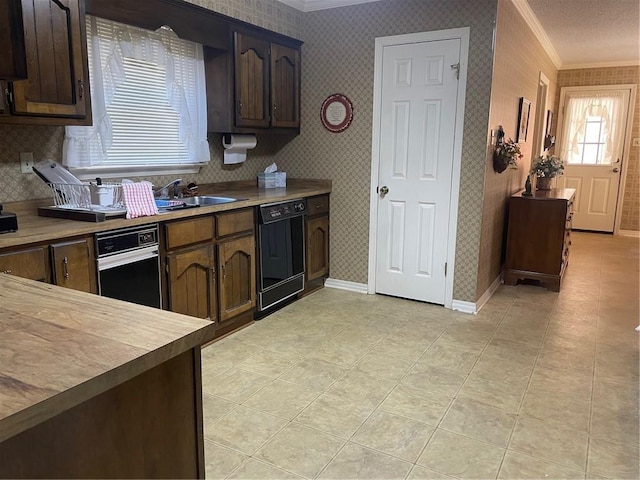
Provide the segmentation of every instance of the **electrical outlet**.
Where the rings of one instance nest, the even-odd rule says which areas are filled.
[[[640,138],[633,138],[632,141],[632,146],[635,147],[640,147]]]
[[[33,158],[33,152],[21,152],[20,155],[21,173],[33,173],[32,167],[34,163]]]

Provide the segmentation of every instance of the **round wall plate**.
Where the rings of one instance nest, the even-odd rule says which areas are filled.
[[[321,121],[324,127],[331,132],[336,133],[344,131],[351,124],[353,117],[353,106],[350,100],[345,95],[339,94],[332,94],[324,100],[321,109]]]

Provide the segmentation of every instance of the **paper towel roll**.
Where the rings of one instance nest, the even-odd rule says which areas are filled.
[[[249,134],[240,135],[238,134],[226,134],[222,136],[222,143],[225,149],[224,152],[224,164],[235,164],[244,162],[246,159],[246,153],[248,149],[253,149],[258,144],[255,135]]]

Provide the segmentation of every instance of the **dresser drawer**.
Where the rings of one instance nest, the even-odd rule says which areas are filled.
[[[329,195],[321,195],[313,197],[307,199],[307,210],[309,215],[314,215],[329,212]]]

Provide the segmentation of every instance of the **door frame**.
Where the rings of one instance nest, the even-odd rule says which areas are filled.
[[[380,133],[383,47],[388,46],[444,40],[460,39],[460,58],[459,81],[454,138],[453,159],[449,221],[447,237],[447,269],[444,306],[448,308],[452,308],[455,271],[456,240],[462,156],[463,133],[469,49],[470,27],[450,29],[382,37],[375,38],[374,89],[373,98],[372,143],[370,199],[369,259],[367,293],[375,295],[376,275],[376,269],[378,198],[377,188],[379,177],[380,156],[379,141]]]
[[[637,89],[637,85],[633,84],[611,84],[607,85],[572,86],[560,88],[560,96],[558,108],[558,120],[556,132],[557,140],[556,145],[559,149],[562,144],[564,129],[564,109],[565,97],[567,92],[574,92],[595,90],[599,91],[614,90],[630,90],[629,102],[626,123],[626,130],[624,135],[623,148],[621,158],[622,168],[616,201],[616,209],[615,213],[613,235],[620,235],[620,227],[626,182],[629,162],[628,157],[631,145],[633,126],[633,119]]]
[[[531,155],[534,156],[544,153],[544,143],[546,130],[547,112],[549,105],[549,88],[550,82],[547,76],[540,70],[539,77],[536,104],[536,111],[534,128],[533,147]]]

